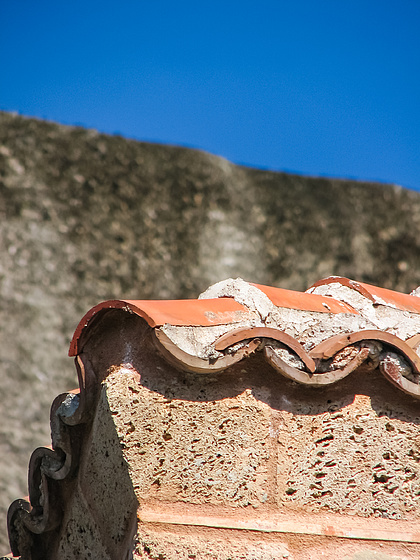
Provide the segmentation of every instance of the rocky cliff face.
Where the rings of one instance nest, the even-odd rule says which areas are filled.
[[[48,409],[55,395],[76,385],[74,369],[67,355],[68,343],[80,317],[98,301],[110,298],[146,299],[194,297],[214,282],[232,276],[270,285],[303,290],[316,280],[332,273],[407,292],[420,285],[420,194],[394,186],[350,181],[310,178],[240,167],[207,153],[176,147],[147,144],[86,130],[0,113],[0,373],[2,384],[0,395],[0,502],[2,520],[10,501],[25,494],[28,458],[33,448],[49,442]],[[8,550],[3,528],[0,552]]]

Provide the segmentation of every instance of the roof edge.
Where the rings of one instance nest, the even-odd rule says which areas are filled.
[[[145,320],[151,328],[161,327],[166,324],[177,326],[212,326],[237,323],[253,314],[250,310],[232,298],[216,298],[207,300],[190,299],[180,300],[108,300],[100,303],[90,309],[80,321],[75,331],[70,344],[69,353],[70,358],[80,353],[80,341],[85,331],[91,322],[99,313],[118,309],[137,315]]]

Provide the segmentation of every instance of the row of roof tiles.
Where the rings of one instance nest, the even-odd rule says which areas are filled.
[[[202,373],[220,371],[257,351],[262,351],[267,360],[284,375],[300,383],[311,385],[324,385],[337,381],[364,363],[380,369],[390,381],[407,393],[419,398],[420,358],[416,350],[420,342],[420,298],[340,277],[331,277],[315,283],[304,293],[230,279],[213,285],[196,300],[112,300],[103,302],[92,308],[81,320],[72,339],[69,354],[74,357],[82,351],[84,338],[92,322],[111,309],[120,309],[143,318],[155,332],[158,345],[165,357],[181,369]]]
[[[181,300],[110,300],[102,302],[90,309],[79,323],[72,340],[69,353],[70,356],[76,355],[78,341],[82,332],[94,315],[105,309],[125,309],[130,310],[145,319],[152,328],[168,324],[179,326],[209,326],[240,322],[249,311],[247,307],[229,297],[205,298],[201,295],[199,299]],[[374,304],[392,307],[401,311],[408,311],[414,313],[420,313],[420,298],[416,296],[402,293],[351,280],[343,277],[337,277],[333,276],[316,282],[305,292],[301,292],[251,283],[249,285],[254,287],[266,295],[275,306],[285,308],[322,313],[345,313],[358,314],[359,312],[347,302],[339,300],[331,296],[323,296],[316,293],[316,287],[338,284],[349,288],[359,293]]]

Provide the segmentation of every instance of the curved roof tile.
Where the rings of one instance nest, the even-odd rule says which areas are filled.
[[[83,333],[88,327],[94,317],[101,313],[114,309],[120,309],[141,316],[153,328],[168,324],[176,326],[209,326],[229,324],[235,324],[245,319],[250,313],[249,309],[232,299],[220,300],[222,299],[204,300],[195,299],[193,300],[109,300],[98,304],[89,310],[78,324],[70,345],[69,356],[76,356],[79,352],[79,341]]]
[[[355,309],[348,304],[340,301],[333,298],[305,292],[300,292],[279,288],[255,284],[250,284],[262,291],[271,300],[273,304],[279,307],[326,313],[358,313]]]
[[[320,280],[313,284],[309,290],[319,286],[337,283],[350,288],[356,291],[377,305],[386,305],[403,311],[407,311],[415,313],[420,313],[420,298],[416,296],[397,292],[389,289],[373,286],[369,284],[354,281],[344,277],[333,276]]]

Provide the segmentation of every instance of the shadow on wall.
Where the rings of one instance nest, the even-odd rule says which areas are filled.
[[[79,396],[68,394],[58,397],[52,407],[52,428],[55,453],[45,448],[38,448],[31,457],[29,491],[33,510],[28,514],[29,507],[21,499],[14,503],[9,510],[9,533],[12,537],[12,550],[15,555],[21,555],[23,560],[43,560],[47,558],[65,560],[77,558],[83,560],[95,557],[105,559],[131,559],[132,544],[136,528],[137,501],[127,465],[113,419],[115,412],[110,410],[106,384],[99,393],[97,404],[88,403],[95,408],[90,411],[81,397],[79,409],[73,407]],[[59,474],[58,463],[63,474]]]

